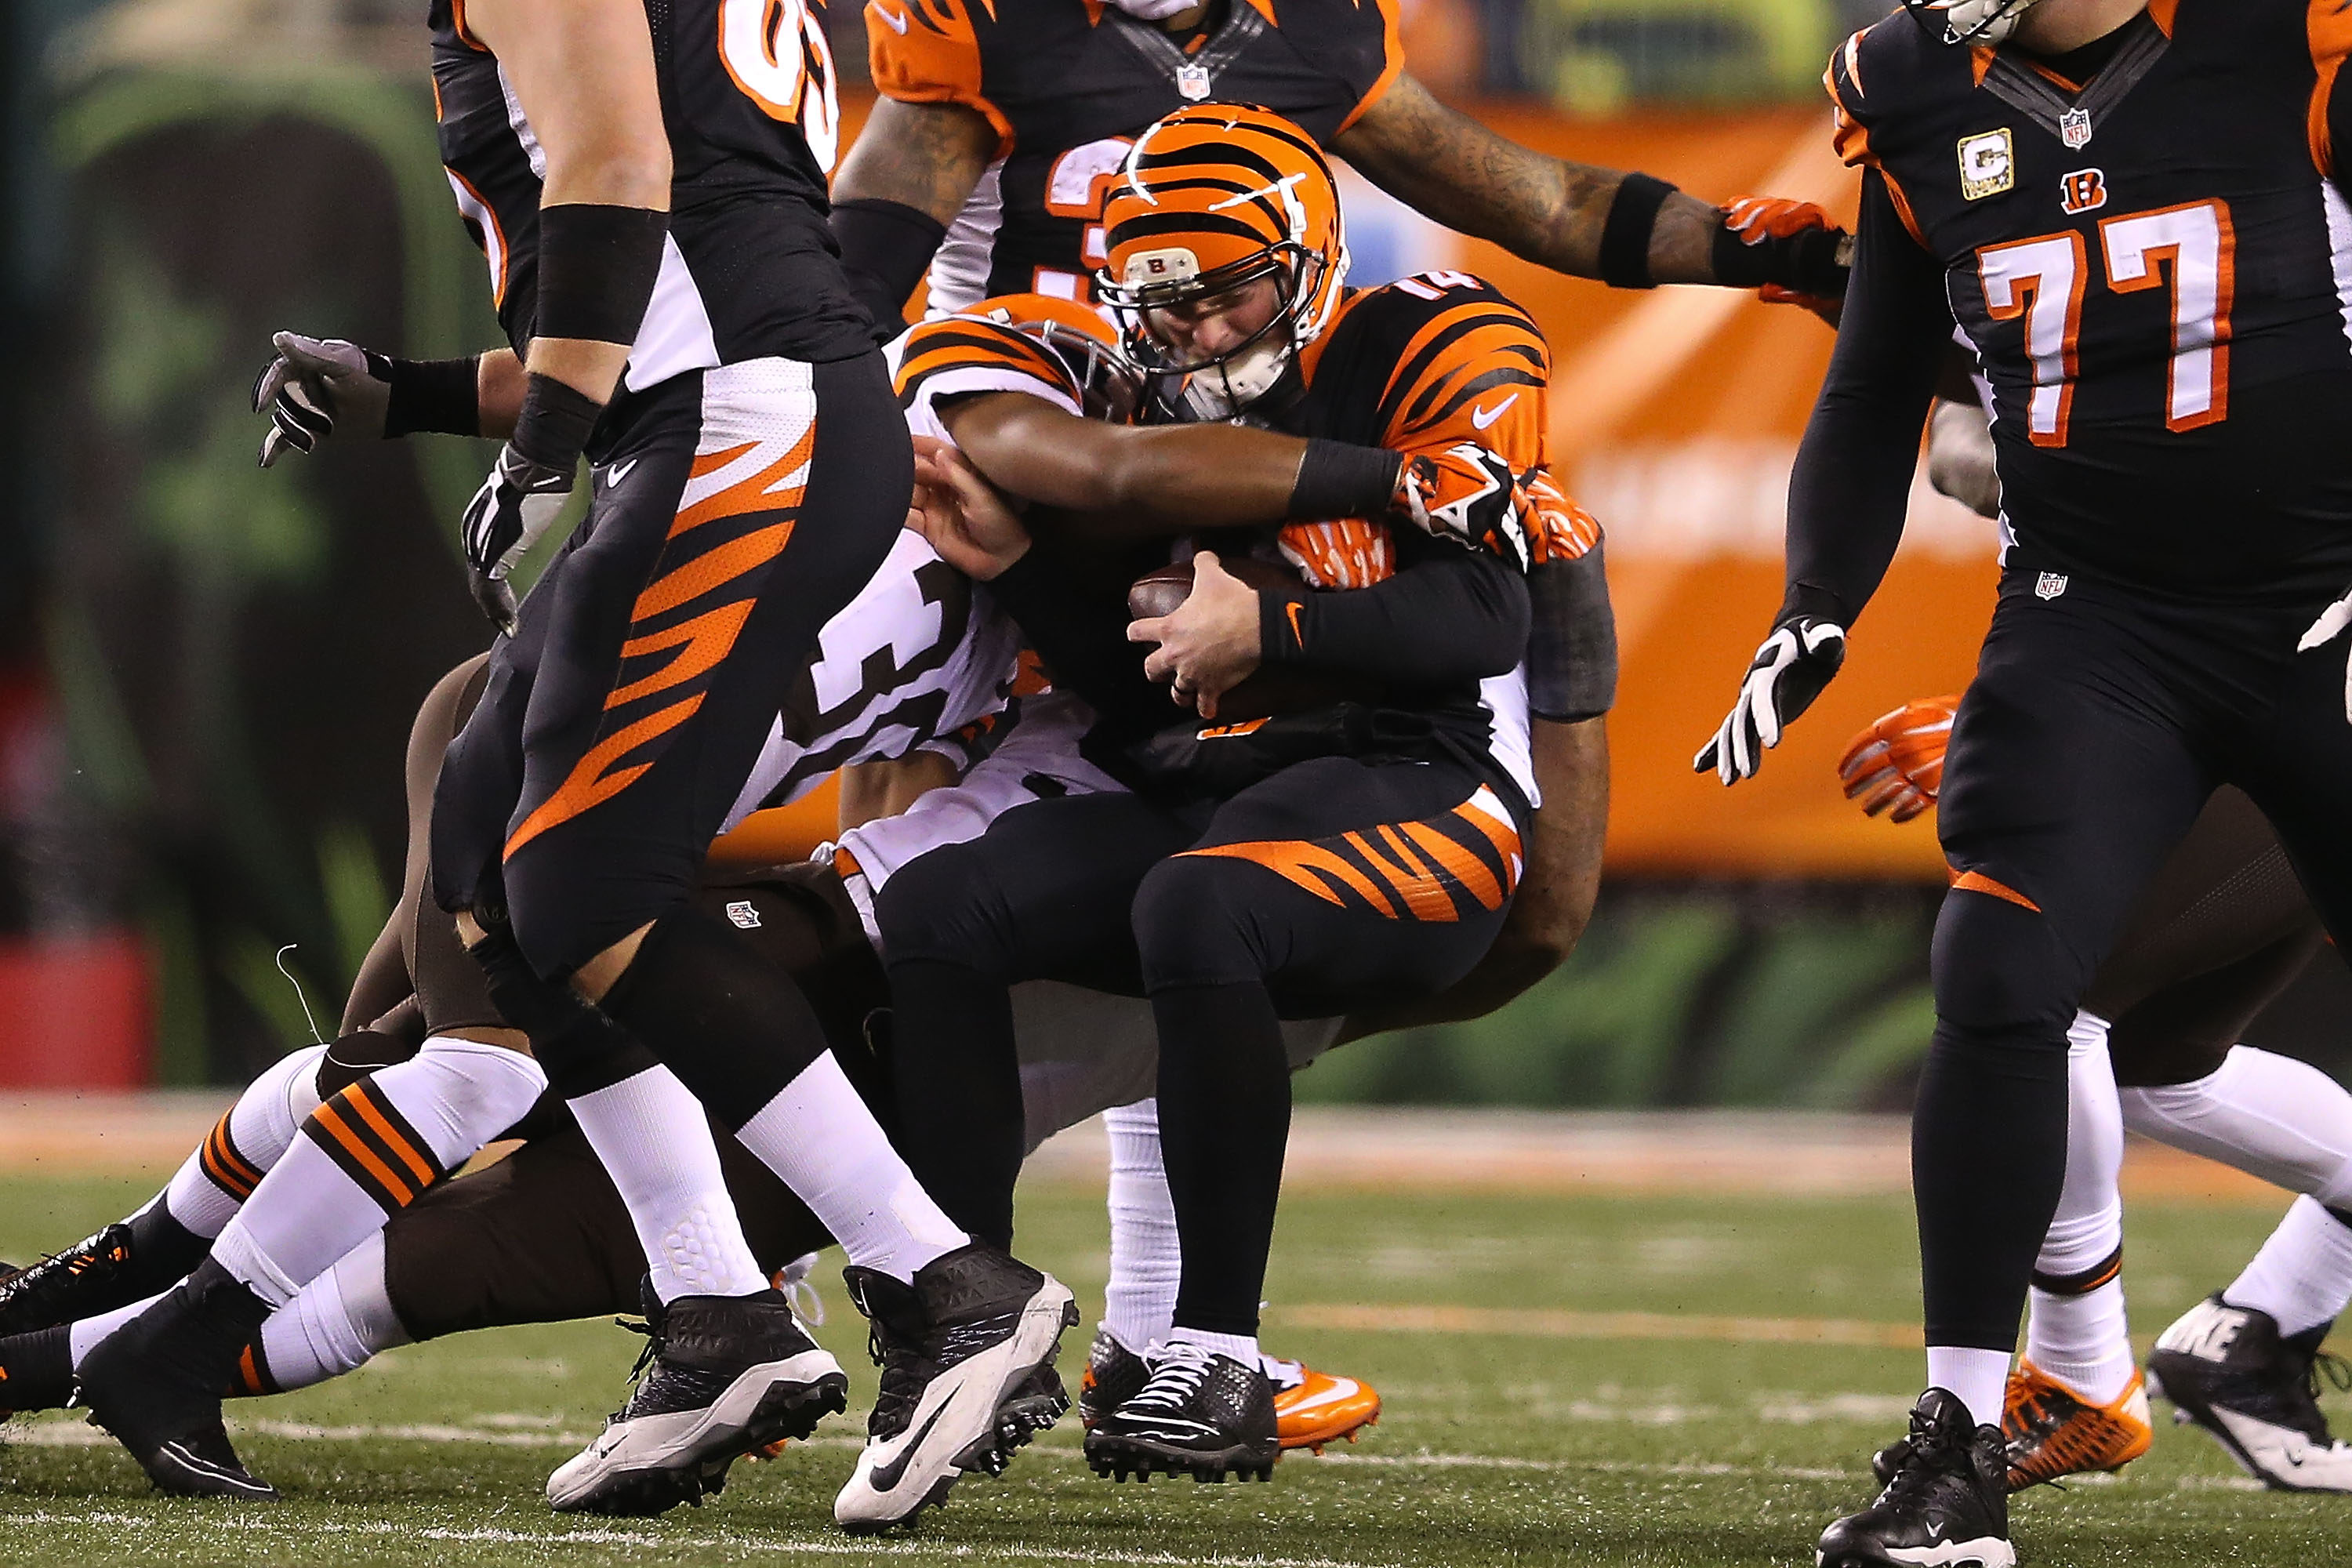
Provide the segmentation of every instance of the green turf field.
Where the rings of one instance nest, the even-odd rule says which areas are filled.
[[[1895,1432],[1919,1372],[1916,1352],[1892,1346],[1916,1320],[1908,1204],[1895,1199],[1485,1197],[1301,1192],[1286,1203],[1271,1288],[1270,1348],[1374,1381],[1389,1413],[1356,1449],[1285,1460],[1272,1486],[1110,1485],[1084,1470],[1071,1421],[1024,1455],[1003,1479],[969,1479],[912,1540],[854,1543],[833,1531],[829,1506],[860,1428],[844,1417],[775,1464],[740,1466],[723,1497],[649,1522],[559,1520],[540,1500],[542,1479],[617,1401],[637,1339],[603,1323],[499,1331],[394,1352],[341,1384],[232,1408],[244,1453],[289,1500],[275,1508],[163,1505],[125,1455],[76,1423],[17,1422],[0,1453],[0,1561],[90,1568],[110,1564],[617,1564],[761,1562],[1327,1565],[1810,1563],[1812,1535],[1865,1493],[1864,1455]],[[2317,1564],[2352,1560],[2352,1501],[2251,1491],[2203,1436],[2169,1427],[2154,1452],[2116,1479],[2022,1498],[2014,1514],[2024,1560],[2037,1564]],[[2144,1204],[2132,1217],[2127,1279],[2143,1334],[2234,1274],[2277,1210]],[[1076,1287],[1090,1321],[1066,1343],[1066,1367],[1080,1359],[1104,1278],[1100,1202],[1081,1189],[1025,1194],[1024,1250]],[[131,1183],[9,1181],[0,1186],[0,1258],[80,1235],[141,1194]],[[830,1273],[824,1338],[853,1372],[853,1411],[871,1394],[861,1327]],[[1333,1329],[1367,1307],[1395,1307],[1412,1331]],[[1711,1338],[1631,1337],[1672,1334],[1696,1316]],[[2352,1402],[2331,1396],[2338,1427],[2352,1425]]]

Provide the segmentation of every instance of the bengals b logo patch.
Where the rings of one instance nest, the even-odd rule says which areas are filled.
[[[2061,187],[2062,208],[2070,216],[2100,208],[2106,204],[2107,195],[2102,169],[2092,167],[2068,173],[2062,177]]]

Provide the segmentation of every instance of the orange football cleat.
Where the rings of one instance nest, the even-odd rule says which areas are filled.
[[[1275,1394],[1278,1442],[1284,1450],[1306,1447],[1319,1453],[1325,1444],[1343,1438],[1354,1443],[1361,1429],[1377,1422],[1382,1408],[1379,1394],[1369,1385],[1355,1379],[1321,1373],[1298,1363],[1268,1358],[1268,1373],[1279,1372]]]
[[[2026,1361],[2021,1361],[2007,1384],[2002,1428],[2009,1463],[2008,1484],[2012,1492],[2076,1473],[2116,1470],[2148,1451],[2154,1432],[2144,1380],[2136,1369],[2124,1394],[2108,1405],[2092,1405]]]

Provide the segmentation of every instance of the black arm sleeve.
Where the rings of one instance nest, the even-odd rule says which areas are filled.
[[[1787,529],[1787,592],[1782,615],[1808,614],[1850,626],[1876,588],[1900,541],[1921,435],[1952,327],[1940,266],[1907,233],[1878,171],[1866,170],[1853,269],[1832,359],[1797,456],[1790,480]]]
[[[984,587],[1019,627],[1056,687],[1075,692],[1094,708],[1105,732],[1123,740],[1139,737],[1168,722],[1172,710],[1167,690],[1144,676],[1142,667],[1147,648],[1125,639],[1129,620],[1122,596],[1087,578],[1061,552],[1040,542]]]
[[[1449,547],[1368,588],[1309,594],[1297,600],[1261,592],[1261,660],[1267,666],[1289,664],[1362,674],[1402,683],[1435,685],[1507,673],[1518,664],[1528,646],[1530,614],[1526,579],[1517,568],[1490,554]]]
[[[946,227],[926,213],[907,205],[881,199],[852,199],[834,204],[829,218],[850,292],[874,319],[877,342],[887,342],[906,328],[905,307],[947,234]]]
[[[1578,722],[1605,714],[1613,705],[1618,672],[1618,655],[1613,612],[1607,587],[1602,543],[1596,542],[1589,552],[1572,559],[1546,561],[1530,569],[1528,579],[1532,620],[1527,657],[1529,707],[1535,717],[1555,722]]]

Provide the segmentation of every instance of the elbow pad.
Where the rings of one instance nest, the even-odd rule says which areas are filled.
[[[1553,722],[1576,722],[1605,714],[1613,704],[1619,671],[1614,620],[1606,582],[1602,545],[1599,544],[1574,559],[1548,561],[1534,567],[1527,576],[1532,616],[1527,662],[1530,709],[1536,717]]]

